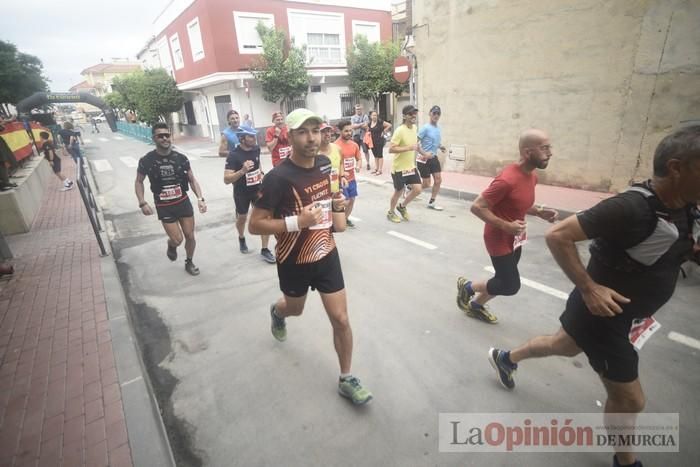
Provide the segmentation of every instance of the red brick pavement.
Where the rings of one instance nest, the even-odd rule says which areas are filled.
[[[11,240],[16,274],[0,283],[0,466],[132,466],[132,461],[111,339],[101,272],[99,250],[77,188],[67,192],[60,192],[58,178],[52,177],[44,195],[43,204],[31,232]],[[64,157],[63,162],[67,174],[74,164]]]

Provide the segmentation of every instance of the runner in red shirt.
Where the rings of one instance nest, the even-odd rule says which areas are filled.
[[[359,146],[353,140],[353,131],[352,126],[349,120],[345,120],[338,123],[338,127],[341,133],[339,138],[334,142],[340,149],[344,175],[341,179],[341,183],[344,195],[347,201],[345,212],[346,214],[346,222],[348,227],[355,227],[349,218],[353,209],[355,200],[358,195],[357,184],[355,176],[355,171],[360,172],[362,165],[362,158]]]
[[[460,277],[457,282],[458,287],[457,304],[467,315],[492,324],[497,323],[497,318],[484,305],[494,297],[500,295],[512,296],[516,294],[520,287],[520,278],[517,266],[520,259],[522,247],[526,242],[527,236],[525,214],[536,215],[552,223],[558,216],[557,210],[534,207],[537,176],[534,169],[545,169],[552,154],[548,135],[543,130],[529,129],[522,133],[519,140],[520,161],[506,166],[483,193],[474,201],[470,211],[486,223],[484,231],[484,241],[495,271],[495,276],[488,281],[472,282]],[[470,299],[476,294],[475,300]]]
[[[265,139],[267,147],[271,153],[273,167],[276,167],[283,160],[287,158],[291,155],[291,148],[288,136],[288,130],[281,112],[274,112],[272,118],[273,126],[267,129]]]

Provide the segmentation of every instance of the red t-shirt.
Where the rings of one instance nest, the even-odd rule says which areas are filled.
[[[288,130],[286,126],[282,127],[282,128],[276,144],[271,153],[273,167],[275,167],[284,159],[288,158],[291,154],[291,147],[288,138]],[[266,129],[266,143],[271,142],[275,136],[275,125]]]
[[[491,183],[481,195],[487,202],[491,211],[500,218],[507,221],[524,220],[527,210],[534,205],[535,197],[535,188],[537,181],[536,172],[524,173],[517,162],[506,166],[503,170]],[[504,256],[513,252],[514,236],[488,223],[484,227],[484,237],[486,248],[490,256]]]
[[[361,161],[361,155],[359,147],[353,140],[346,141],[341,137],[334,142],[340,149],[342,162],[344,170],[344,174],[348,182],[355,180],[355,161]]]

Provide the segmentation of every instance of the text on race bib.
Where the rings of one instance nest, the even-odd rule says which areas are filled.
[[[527,231],[523,231],[523,232],[519,234],[514,236],[513,248],[514,250],[526,244],[527,244]]]
[[[421,154],[418,154],[416,157],[416,162],[426,164],[429,159],[429,157],[427,157]]]
[[[339,170],[336,168],[331,168],[330,175],[330,179],[331,183],[333,183],[338,182],[339,178]]]
[[[401,171],[401,173],[402,177],[410,177],[415,175],[415,168],[410,169]]]
[[[290,156],[292,148],[289,146],[283,146],[279,148],[279,155],[280,159],[284,159]]]
[[[320,206],[322,211],[322,216],[321,221],[317,224],[308,228],[311,230],[317,230],[330,228],[332,225],[332,199],[324,199],[316,202],[316,206]]]
[[[182,197],[182,190],[181,185],[170,185],[164,186],[161,190],[159,197],[161,201],[165,201],[174,200],[178,199]]]
[[[635,349],[639,351],[652,335],[661,328],[661,324],[652,317],[634,320],[630,329],[628,337],[630,342],[634,347]]]
[[[344,158],[343,161],[344,169],[347,171],[354,171],[355,167],[355,159],[353,158]]]
[[[246,186],[251,186],[260,184],[262,181],[262,173],[260,169],[255,169],[257,170],[251,171],[246,173]]]

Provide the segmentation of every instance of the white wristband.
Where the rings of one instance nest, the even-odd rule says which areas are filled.
[[[287,232],[295,232],[300,231],[300,228],[298,224],[298,216],[294,215],[295,216],[289,216],[285,217],[285,221],[286,227]]]

